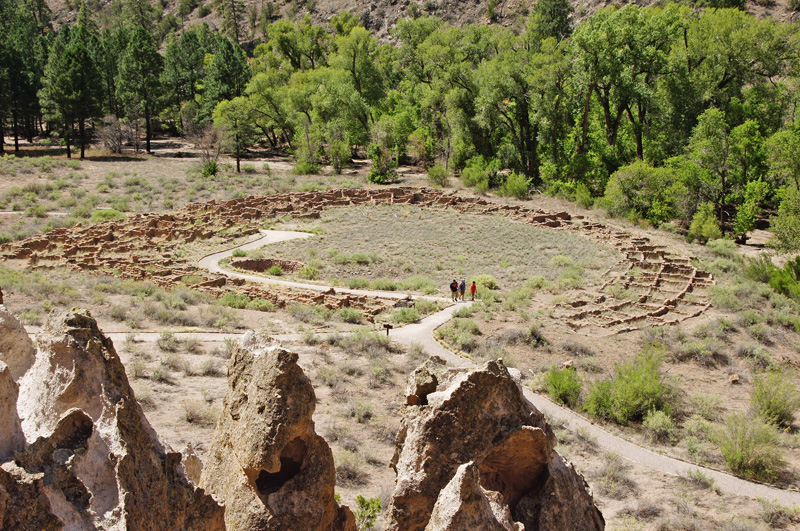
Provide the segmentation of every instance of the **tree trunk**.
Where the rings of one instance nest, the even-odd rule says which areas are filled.
[[[0,115],[0,154],[1,154],[5,153],[4,142],[4,135],[3,122],[2,115]]]
[[[148,105],[145,105],[145,111],[146,133],[146,151],[149,155],[151,152],[151,146],[150,142],[151,138],[150,110]]]
[[[19,154],[19,139],[18,124],[18,120],[17,109],[15,108],[12,112],[13,129],[14,137],[14,150],[15,154]]]
[[[591,98],[593,87],[589,86],[587,89],[586,100],[584,105],[584,109],[582,121],[582,126],[581,139],[578,145],[577,154],[584,154],[588,140],[588,129]]]
[[[84,161],[85,155],[85,146],[86,142],[85,135],[85,124],[83,119],[79,119],[79,130],[80,152],[80,159]]]
[[[726,173],[724,170],[721,175],[721,187],[722,191],[720,203],[720,210],[719,215],[720,229],[723,236],[725,235],[724,216],[725,201],[726,179]]]
[[[238,132],[235,136],[235,140],[236,146],[235,150],[236,160],[236,169],[237,173],[241,173],[240,166],[240,145]]]

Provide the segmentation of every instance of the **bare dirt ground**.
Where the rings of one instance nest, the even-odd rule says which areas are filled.
[[[394,476],[388,465],[392,454],[406,374],[425,357],[419,350],[388,346],[368,334],[350,342],[340,333],[365,327],[343,321],[333,313],[300,306],[273,312],[229,308],[188,289],[165,292],[145,283],[57,270],[20,271],[0,263],[0,280],[8,307],[35,328],[54,307],[88,307],[105,331],[121,334],[115,342],[137,393],[158,433],[176,449],[190,442],[201,455],[210,443],[214,420],[225,392],[225,366],[236,335],[249,328],[283,336],[287,347],[296,350],[317,391],[316,427],[334,449],[342,498],[349,503],[359,494],[387,499]],[[586,384],[609,376],[616,364],[631,361],[651,332],[632,332],[601,337],[592,331],[572,329],[559,319],[556,309],[571,294],[598,291],[606,263],[615,253],[596,243],[550,240],[544,228],[526,227],[518,234],[503,217],[504,238],[493,238],[499,228],[492,216],[474,219],[449,213],[379,207],[366,214],[338,209],[316,221],[285,221],[281,227],[319,229],[312,238],[263,250],[264,256],[320,261],[324,281],[346,285],[349,279],[401,281],[415,275],[429,278],[438,294],[449,277],[490,273],[500,282],[500,295],[460,317],[477,325],[474,349],[461,353],[478,361],[496,356],[521,370],[531,386],[542,371],[571,360]],[[525,202],[493,197],[500,204],[523,204],[550,211],[565,211],[623,229],[690,257],[717,276],[712,309],[667,330],[663,370],[678,392],[675,439],[654,443],[637,422],[625,427],[607,426],[625,438],[680,458],[725,469],[716,445],[687,427],[702,408],[709,431],[732,412],[748,410],[753,377],[765,356],[792,371],[800,360],[800,336],[782,324],[778,314],[792,309],[756,286],[742,284],[735,273],[742,265],[738,258],[720,256],[669,233],[631,225],[556,199],[538,195]],[[288,159],[256,158],[246,161],[256,169],[238,176],[226,171],[215,179],[199,178],[196,158],[177,156],[180,146],[168,156],[93,157],[76,165],[54,156],[49,163],[4,160],[0,169],[0,191],[11,211],[16,200],[29,205],[0,218],[0,224],[11,239],[60,219],[99,198],[94,207],[125,207],[118,201],[127,198],[130,212],[171,210],[189,202],[265,193],[366,185],[366,166],[350,169],[346,175],[292,176]],[[748,498],[717,494],[712,485],[661,475],[598,451],[590,438],[558,429],[562,450],[588,478],[611,529],[764,529],[795,525],[779,510]],[[800,454],[793,428],[783,435],[783,450],[788,463],[779,485],[797,489]],[[541,287],[523,293],[526,280],[538,274],[554,284],[565,270],[582,265],[579,281],[565,289]],[[388,248],[397,221],[415,221],[402,231],[414,247]],[[401,185],[426,185],[424,176],[413,168],[400,168]],[[459,250],[459,242],[478,233],[482,254]],[[337,254],[374,253],[379,259],[363,264],[338,258]],[[220,249],[209,243],[188,245],[184,252],[196,257]],[[528,333],[533,324],[547,343],[535,346],[518,339]],[[442,246],[434,227],[451,228],[456,244]],[[67,212],[65,216],[24,214],[38,204],[47,212]],[[453,179],[458,194],[472,195]],[[456,350],[460,346],[443,336],[443,341]]]

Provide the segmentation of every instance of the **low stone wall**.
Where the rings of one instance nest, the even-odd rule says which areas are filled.
[[[282,271],[288,273],[296,273],[306,265],[304,263],[290,260],[270,259],[239,259],[230,261],[230,266],[235,268],[262,273],[274,266],[280,267]]]

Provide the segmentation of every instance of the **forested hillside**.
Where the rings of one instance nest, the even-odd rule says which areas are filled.
[[[400,161],[416,162],[442,178],[455,171],[469,186],[518,196],[535,187],[589,204],[599,198],[610,212],[658,224],[677,219],[699,240],[730,233],[744,237],[765,209],[778,212],[772,225],[781,248],[800,247],[800,161],[800,129],[797,115],[800,36],[796,25],[754,16],[736,8],[696,10],[684,5],[606,7],[574,25],[572,7],[564,0],[541,0],[511,28],[498,24],[453,25],[421,13],[398,21],[386,42],[364,27],[363,18],[345,11],[319,26],[309,17],[264,22],[262,37],[252,40],[239,2],[217,4],[223,22],[218,33],[205,24],[184,26],[180,32],[163,32],[158,9],[146,0],[129,0],[110,23],[99,24],[83,4],[74,23],[55,27],[50,10],[41,0],[5,0],[1,6],[0,113],[4,133],[18,141],[38,137],[83,151],[96,136],[113,152],[140,141],[148,152],[153,133],[190,135],[216,146],[215,139],[238,158],[256,144],[294,154],[297,173],[316,173],[324,163],[339,171],[359,154],[372,158],[371,181],[391,182]],[[206,171],[216,171],[213,157]]]

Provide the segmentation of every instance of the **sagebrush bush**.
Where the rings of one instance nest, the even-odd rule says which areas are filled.
[[[754,379],[754,387],[751,393],[751,404],[755,413],[766,422],[779,426],[790,426],[794,419],[795,413],[800,405],[800,395],[795,384],[787,374],[773,370],[756,375]]]
[[[587,412],[594,416],[606,419],[623,425],[633,419],[642,419],[648,411],[657,410],[672,413],[670,403],[672,391],[662,380],[660,370],[660,359],[653,353],[646,352],[638,355],[634,360],[627,364],[615,366],[614,373],[609,379],[598,382],[591,387],[584,406]]]
[[[662,411],[656,410],[650,410],[645,416],[643,422],[643,426],[650,435],[653,441],[660,442],[669,442],[674,438],[675,425],[670,415]]]
[[[735,474],[750,479],[767,480],[776,478],[777,474],[785,465],[776,430],[771,426],[757,419],[751,418],[742,413],[735,413],[726,420],[724,427],[714,434],[714,440],[719,446],[721,452],[728,466]]]
[[[553,365],[545,378],[545,389],[547,393],[553,400],[571,407],[578,402],[582,388],[582,382],[575,369],[571,367],[560,369]]]
[[[360,323],[362,318],[362,313],[354,308],[348,307],[344,307],[336,312],[336,317],[343,322],[355,324]]]
[[[399,309],[393,313],[392,318],[395,322],[402,323],[415,323],[420,321],[420,315],[417,309],[413,307],[405,307]]]
[[[495,290],[499,288],[499,284],[494,277],[488,274],[479,274],[474,277],[473,280],[477,285],[477,286],[492,290]]]

